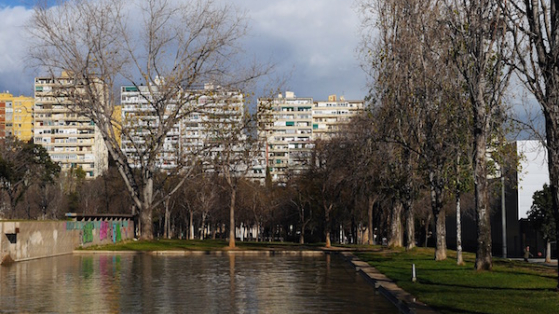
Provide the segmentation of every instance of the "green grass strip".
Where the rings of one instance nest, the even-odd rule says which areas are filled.
[[[444,313],[559,313],[559,294],[556,290],[557,282],[557,268],[541,265],[530,264],[522,261],[513,261],[495,258],[493,271],[486,271],[478,272],[474,270],[475,255],[470,253],[464,253],[465,266],[456,266],[455,251],[449,251],[449,258],[444,261],[434,261],[434,249],[416,248],[408,251],[401,249],[379,249],[374,252],[360,252],[355,254],[360,258],[376,268],[394,281],[403,289],[415,296],[419,300]],[[412,264],[416,265],[417,282],[412,282]]]

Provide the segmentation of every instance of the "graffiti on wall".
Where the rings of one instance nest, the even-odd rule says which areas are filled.
[[[66,222],[66,230],[80,230],[80,239],[82,244],[91,243],[96,240],[101,243],[105,243],[108,241],[117,242],[122,241],[122,238],[128,238],[133,235],[132,224],[126,220],[122,221],[70,221]]]

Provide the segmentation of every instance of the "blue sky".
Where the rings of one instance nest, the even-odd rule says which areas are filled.
[[[312,97],[318,100],[324,100],[331,94],[343,95],[348,99],[363,99],[366,94],[366,76],[360,67],[355,54],[359,40],[359,18],[352,5],[353,1],[339,0],[218,0],[234,4],[241,9],[246,10],[250,18],[250,33],[243,43],[253,55],[260,56],[265,60],[272,59],[277,65],[277,74],[290,77],[284,89],[294,91],[298,97]],[[34,69],[27,68],[24,58],[26,53],[23,26],[32,13],[32,4],[36,0],[0,0],[0,41],[4,47],[0,51],[0,91],[8,90],[14,94],[33,95],[33,78],[41,74]]]
[[[32,7],[32,4],[35,2],[32,0],[0,0],[0,7],[11,6],[11,7],[15,6],[19,6]]]

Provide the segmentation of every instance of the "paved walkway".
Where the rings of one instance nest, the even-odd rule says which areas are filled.
[[[558,261],[557,259],[552,259],[550,263],[545,263],[545,259],[543,258],[530,258],[529,257],[528,262],[535,264],[538,264],[547,266],[552,267],[557,267]],[[525,259],[521,258],[508,258],[511,260],[519,261],[523,261]]]
[[[340,252],[343,256],[351,262],[355,268],[355,270],[361,273],[367,281],[374,285],[375,288],[399,309],[401,313],[433,314],[438,313],[423,303],[417,301],[415,297],[399,287],[390,279],[369,264],[357,258],[350,252]]]

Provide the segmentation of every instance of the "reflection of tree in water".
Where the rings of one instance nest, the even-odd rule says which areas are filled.
[[[235,290],[235,254],[230,252],[229,257],[229,267],[230,287],[230,308],[233,312],[237,312],[232,309],[236,309]]]
[[[93,257],[83,257],[82,260],[80,272],[82,274],[83,278],[87,279],[91,277],[93,275],[94,271],[93,261]]]

